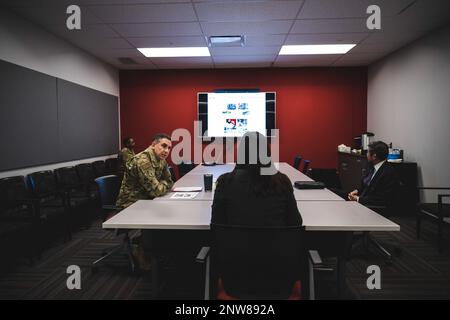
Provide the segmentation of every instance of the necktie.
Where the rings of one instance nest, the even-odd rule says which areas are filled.
[[[370,184],[371,180],[374,173],[375,169],[373,166],[369,171],[367,175],[363,178],[363,182],[365,186],[371,185]]]

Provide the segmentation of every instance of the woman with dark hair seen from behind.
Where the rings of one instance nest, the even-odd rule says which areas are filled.
[[[218,178],[212,208],[211,223],[246,226],[293,226],[302,225],[302,219],[297,207],[291,182],[287,176],[270,167],[273,166],[269,157],[267,138],[258,132],[248,132],[243,136],[238,148],[238,162],[232,172],[224,174]],[[265,174],[264,170],[273,169],[271,175]]]

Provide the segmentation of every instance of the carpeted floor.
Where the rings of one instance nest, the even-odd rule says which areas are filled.
[[[120,242],[112,233],[101,229],[99,220],[88,229],[76,232],[70,242],[53,243],[43,254],[40,260],[30,265],[24,260],[0,275],[0,299],[151,299],[151,283],[150,274],[140,273],[130,274],[127,268],[127,261],[124,255],[116,255],[96,273],[91,272],[90,264],[97,259],[102,251]],[[401,232],[383,233],[374,233],[375,237],[383,242],[393,243],[403,249],[400,256],[395,257],[392,264],[386,264],[385,260],[373,250],[367,251],[361,248],[353,251],[352,259],[347,263],[347,288],[343,298],[348,299],[450,299],[450,246],[447,241],[447,249],[442,255],[437,252],[435,241],[435,226],[424,221],[422,240],[417,240],[415,236],[415,220],[411,218],[394,218],[393,220],[401,225]],[[167,261],[161,276],[163,280],[161,299],[202,299],[202,267],[193,263],[174,261]],[[335,283],[329,274],[324,273],[317,276],[317,297],[324,299],[336,299]],[[379,265],[381,270],[381,290],[368,290],[366,284],[368,276],[366,270],[368,265]],[[66,284],[68,276],[66,269],[69,265],[77,265],[81,267],[81,290],[68,290]]]

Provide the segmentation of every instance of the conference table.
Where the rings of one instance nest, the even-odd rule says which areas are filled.
[[[309,190],[301,190],[293,189],[298,208],[302,218],[305,231],[305,239],[308,249],[319,250],[320,254],[330,255],[337,258],[337,288],[339,296],[345,284],[345,264],[348,258],[354,232],[387,231],[400,231],[400,226],[359,203],[346,201],[327,189]],[[212,201],[215,192],[201,190],[194,199],[171,199],[173,192],[167,194],[154,200],[140,200],[130,206],[103,223],[103,228],[110,229],[141,229],[144,236],[153,232],[200,232],[208,232],[210,226]],[[203,175],[207,173],[212,174],[214,182],[222,174],[233,170],[235,164],[225,164],[213,166],[198,165],[174,184],[174,188],[181,187],[203,187]],[[288,176],[292,183],[296,181],[311,181],[310,178],[286,163],[274,164],[278,170]],[[157,264],[151,266],[154,289],[156,290]],[[152,259],[155,263],[157,259]]]
[[[198,165],[191,171],[176,182],[173,188],[182,187],[203,187],[203,174],[213,174],[213,181],[216,181],[219,176],[225,173],[230,172],[234,169],[235,164],[226,163],[226,164],[212,166]],[[327,189],[303,190],[294,189],[294,196],[297,201],[343,201],[343,199],[334,193]],[[276,169],[288,176],[292,183],[296,181],[313,181],[308,176],[295,169],[287,163],[275,163],[274,165]],[[205,191],[202,189],[193,200],[198,201],[212,201],[214,196],[214,191]],[[155,199],[156,201],[169,200],[180,201],[180,199],[172,199],[173,192],[170,192],[164,196]]]

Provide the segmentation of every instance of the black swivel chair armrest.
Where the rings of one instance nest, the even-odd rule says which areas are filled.
[[[438,197],[438,204],[439,218],[442,219],[443,219],[444,215],[443,214],[442,206],[443,204],[442,199],[445,198],[449,197],[450,199],[450,194],[439,194]]]
[[[316,250],[308,250],[308,259],[312,266],[313,270],[318,271],[334,271],[334,268],[328,266],[324,264],[320,255],[318,251]]]
[[[317,250],[308,250],[308,255],[310,260],[313,265],[322,265],[323,263],[323,262],[319,253]]]
[[[442,205],[440,204],[442,204],[442,199],[445,198],[450,197],[450,194],[438,194],[438,204]]]
[[[309,259],[313,265],[318,266],[322,265],[324,263],[323,262],[319,253],[317,250],[308,250],[308,255]],[[196,262],[203,263],[205,262],[208,257],[210,253],[210,247],[202,247],[198,253],[196,257]]]
[[[450,187],[425,187],[421,186],[423,187],[417,187],[418,190],[450,190]],[[442,198],[447,196],[449,195],[442,194],[438,194],[438,203],[442,204]],[[420,205],[420,202],[417,204]],[[442,196],[444,197],[441,197]]]
[[[198,253],[196,257],[196,262],[203,263],[205,263],[207,258],[208,258],[210,251],[210,247],[202,247]]]

